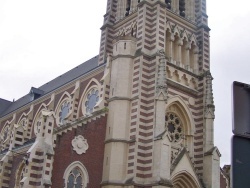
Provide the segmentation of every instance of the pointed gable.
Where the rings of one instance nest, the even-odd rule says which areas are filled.
[[[193,188],[198,188],[202,187],[198,177],[196,173],[192,162],[188,154],[188,151],[184,148],[177,158],[175,160],[171,168],[171,178],[174,184],[175,184],[175,181],[180,181],[181,178],[184,183],[188,178],[190,180],[187,182],[186,183],[190,185]]]

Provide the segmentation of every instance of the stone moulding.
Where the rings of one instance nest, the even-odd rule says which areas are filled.
[[[76,153],[80,155],[84,153],[86,153],[86,152],[89,147],[89,146],[86,139],[81,135],[77,136],[72,140],[72,142],[73,150],[77,152]]]

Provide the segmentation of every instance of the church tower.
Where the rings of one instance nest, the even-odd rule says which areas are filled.
[[[102,82],[102,96],[108,109],[102,183],[102,188],[113,188],[152,187],[156,188],[173,187],[198,188],[204,187],[209,188],[220,188],[220,153],[214,145],[213,131],[214,113],[215,108],[213,100],[212,81],[210,70],[210,59],[208,17],[206,13],[206,0],[107,0],[107,10],[103,21],[99,58],[99,65],[106,63],[105,73]]]

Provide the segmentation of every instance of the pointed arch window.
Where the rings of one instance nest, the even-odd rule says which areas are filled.
[[[171,2],[172,4],[171,0],[165,0],[166,6],[168,9],[171,9]]]
[[[131,6],[131,0],[127,0],[126,9],[125,17],[126,16],[128,16],[130,12]]]
[[[99,100],[99,91],[97,87],[95,86],[88,90],[87,95],[86,93],[85,99],[83,105],[83,112],[87,114],[91,114],[94,110],[95,105],[96,105]]]
[[[65,171],[64,176],[65,184],[65,188],[86,188],[89,181],[89,179],[88,174],[86,169],[81,162],[77,161],[73,163],[69,165],[69,166]]]
[[[76,167],[70,172],[67,183],[67,188],[83,188],[83,183],[82,178],[83,180],[83,174],[82,174],[80,169],[77,167]]]
[[[65,100],[60,106],[59,115],[59,123],[62,124],[64,123],[64,121],[70,112],[70,110],[71,104],[69,100]]]
[[[185,0],[179,0],[179,8],[180,16],[185,17]]]

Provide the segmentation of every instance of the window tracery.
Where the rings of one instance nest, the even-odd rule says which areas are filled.
[[[68,188],[82,188],[83,186],[82,178],[82,174],[79,168],[77,167],[75,167],[70,173],[68,178],[67,187]]]
[[[59,124],[63,124],[65,119],[66,119],[70,112],[70,110],[71,104],[69,100],[65,100],[60,106],[59,113]]]
[[[34,124],[34,132],[36,136],[40,131],[42,123],[42,119],[43,120],[41,116],[41,110],[38,114]]]
[[[95,106],[99,100],[99,92],[97,88],[95,87],[88,91],[87,93],[84,104],[84,111],[87,113],[85,114],[89,114],[93,112]]]
[[[28,121],[27,118],[24,118],[20,121],[19,125],[23,127],[24,130],[26,130],[28,125]]]
[[[81,162],[77,161],[69,165],[65,171],[64,176],[65,184],[65,188],[86,188],[89,181],[89,179],[88,174],[86,169]]]
[[[172,142],[177,143],[183,138],[183,127],[182,123],[180,119],[176,114],[172,113],[167,113],[165,117],[165,126],[168,131],[170,136],[172,140]]]

